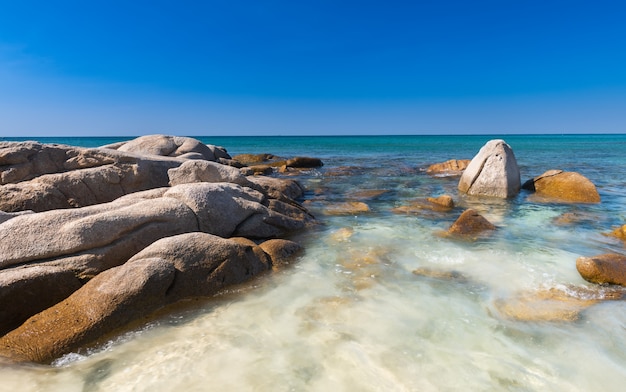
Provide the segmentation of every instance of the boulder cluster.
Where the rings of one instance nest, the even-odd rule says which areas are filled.
[[[560,170],[549,170],[521,184],[520,173],[513,151],[503,140],[491,140],[484,145],[473,159],[467,164],[461,164],[462,160],[452,160],[430,166],[426,172],[431,175],[440,176],[460,175],[458,190],[465,195],[498,198],[510,198],[518,196],[521,189],[529,192],[528,198],[533,202],[542,203],[601,203],[601,198],[594,184],[588,179],[579,173]],[[495,306],[502,314],[522,320],[572,320],[577,318],[579,312],[586,307],[603,300],[622,299],[626,293],[621,287],[626,287],[626,255],[611,253],[588,257],[579,257],[576,261],[576,267],[582,278],[591,283],[602,285],[603,289],[593,292],[580,287],[568,288],[567,292],[556,290],[549,290],[533,294],[526,293],[513,300],[498,301]],[[473,209],[466,209],[444,235],[473,240],[497,228]],[[449,274],[439,271],[435,272],[418,269],[415,274],[450,279]],[[626,240],[626,225],[616,229],[607,235]],[[404,206],[395,210],[404,212],[410,210],[410,206]],[[613,285],[619,287],[608,291],[603,287]],[[565,219],[584,219],[571,214]],[[464,170],[459,168],[466,166]]]
[[[246,176],[248,166],[231,158],[224,148],[204,144],[193,138],[153,135],[99,148],[84,148],[32,142],[0,142],[0,356],[19,361],[46,362],[94,341],[163,307],[187,298],[210,296],[231,285],[242,283],[254,276],[286,263],[300,248],[298,244],[281,238],[310,226],[315,218],[297,201],[303,197],[303,188],[295,180],[265,176]]]

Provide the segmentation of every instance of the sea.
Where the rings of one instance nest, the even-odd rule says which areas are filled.
[[[68,354],[50,364],[0,365],[0,391],[513,391],[623,391],[626,385],[626,300],[601,300],[611,288],[585,282],[576,270],[577,257],[626,252],[623,241],[606,234],[626,223],[626,135],[497,135],[441,136],[196,137],[204,143],[222,146],[231,154],[268,153],[283,157],[308,156],[322,159],[324,167],[288,175],[306,188],[303,202],[316,217],[319,224],[290,238],[301,243],[305,250],[286,267],[211,297],[187,301],[131,326],[99,343]],[[602,199],[599,204],[542,203],[527,191],[507,200],[464,196],[457,191],[458,177],[426,174],[429,165],[451,159],[471,159],[488,140],[504,139],[514,151],[523,182],[552,169],[578,172],[594,182]],[[497,227],[490,235],[469,240],[450,237],[443,234],[466,208],[474,208]],[[445,193],[453,198],[456,206],[449,212],[398,213],[396,208]],[[97,147],[129,138],[34,138],[42,142]],[[369,209],[328,213],[330,207],[351,202],[365,203]]]

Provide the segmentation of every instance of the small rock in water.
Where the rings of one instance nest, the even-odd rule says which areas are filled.
[[[446,234],[470,238],[496,229],[496,227],[485,218],[473,209],[466,209],[459,217],[448,230]]]
[[[581,276],[586,280],[593,283],[604,284],[613,284],[626,286],[626,256],[619,254],[604,254],[591,257],[579,257],[576,261],[576,267]]]

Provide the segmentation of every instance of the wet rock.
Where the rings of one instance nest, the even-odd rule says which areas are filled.
[[[269,255],[272,261],[272,265],[274,269],[277,269],[284,266],[289,265],[302,250],[302,246],[295,242],[282,239],[270,239],[260,244],[259,246],[265,253]]]
[[[261,154],[240,154],[232,157],[232,160],[236,161],[244,165],[248,166],[261,163],[268,162],[272,161],[278,158],[272,154],[263,153]]]
[[[389,190],[381,189],[371,189],[367,190],[358,190],[350,192],[347,196],[350,199],[366,200],[375,199],[389,192]]]
[[[90,343],[102,336],[126,325],[132,321],[146,316],[163,306],[185,298],[211,295],[228,286],[243,282],[270,268],[271,262],[268,256],[260,257],[253,247],[204,233],[191,233],[160,240],[136,255],[125,264],[102,273],[90,281],[65,300],[31,318],[21,326],[0,339],[0,355],[19,361],[45,362]]]
[[[523,188],[534,192],[532,200],[539,202],[556,202],[587,203],[599,203],[601,200],[596,188],[592,182],[581,174],[574,172],[565,172],[561,170],[549,170],[541,175],[530,180],[524,183]]]
[[[329,239],[334,242],[345,242],[350,240],[350,239],[354,234],[354,229],[350,227],[343,227],[334,232],[330,234]]]
[[[448,235],[453,235],[470,238],[496,229],[496,227],[476,211],[472,209],[466,209],[450,227],[447,232]]]
[[[315,168],[323,166],[323,162],[318,158],[306,157],[295,157],[286,161],[285,166],[293,168]]]
[[[619,227],[612,231],[609,235],[615,237],[624,241],[626,241],[626,225],[622,225],[624,226]]]
[[[14,316],[4,315],[6,320],[24,320],[24,315],[30,316],[39,310],[39,297],[59,298],[48,294],[49,286],[40,282],[53,272],[58,275],[67,273],[83,283],[104,271],[122,264],[135,254],[159,239],[184,233],[201,231],[226,237],[233,236],[244,236],[252,238],[266,238],[279,237],[307,226],[314,219],[301,207],[266,198],[261,192],[227,183],[195,183],[146,191],[129,195],[112,202],[88,207],[19,215],[0,224],[0,282],[0,291],[6,291],[16,286],[35,302],[32,306],[14,307],[12,298],[0,296],[0,309],[17,312]],[[68,284],[64,288],[62,297],[70,294],[76,288]],[[19,274],[19,286],[15,282]]]
[[[619,254],[603,254],[591,257],[579,257],[576,261],[576,267],[581,276],[586,280],[593,283],[604,284],[612,284],[626,286],[626,256]]]
[[[459,190],[470,195],[495,197],[502,198],[508,198],[516,196],[519,192],[521,183],[520,176],[520,172],[513,152],[509,145],[502,140],[491,140],[485,144],[471,161],[463,173],[458,185]]]
[[[552,222],[556,225],[561,226],[565,226],[581,224],[592,223],[597,222],[598,217],[591,214],[582,213],[574,212],[566,212],[552,219]]]
[[[391,212],[402,214],[420,214],[425,211],[442,212],[446,212],[451,211],[454,207],[454,202],[451,196],[447,195],[443,195],[436,197],[429,197],[425,199],[420,199],[412,201],[410,204],[393,208]]]
[[[460,176],[467,167],[471,160],[461,160],[453,159],[445,162],[437,163],[431,165],[427,168],[426,172],[431,175],[436,176]]]
[[[556,287],[535,291],[521,293],[511,298],[499,299],[494,302],[495,307],[502,316],[519,321],[540,322],[569,322],[578,320],[582,311],[599,302],[609,300],[618,300],[624,298],[626,291],[620,290],[591,289],[583,287],[569,286],[571,287]]]
[[[363,202],[353,201],[348,202],[328,203],[321,203],[321,209],[322,213],[326,215],[356,215],[370,212],[370,208],[367,204]]]
[[[424,277],[461,283],[466,283],[470,282],[470,279],[462,273],[458,271],[452,270],[443,270],[424,267],[420,267],[412,271],[413,274]]]

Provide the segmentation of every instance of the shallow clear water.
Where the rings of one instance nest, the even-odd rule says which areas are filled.
[[[50,366],[0,366],[0,391],[202,391],[223,390],[288,391],[455,391],[459,390],[558,391],[622,391],[626,380],[626,301],[606,301],[585,308],[575,321],[524,321],[508,316],[500,305],[514,303],[519,298],[533,298],[551,288],[564,293],[580,287],[601,290],[581,279],[574,265],[577,256],[624,251],[624,244],[602,234],[626,222],[626,135],[579,136],[505,136],[516,154],[523,181],[551,169],[574,170],[595,182],[603,200],[599,205],[538,204],[528,201],[524,192],[511,201],[465,198],[456,192],[457,178],[433,178],[423,171],[429,164],[453,158],[471,158],[491,136],[441,137],[200,138],[205,142],[225,146],[231,154],[267,152],[285,156],[305,155],[323,158],[325,167],[297,177],[306,186],[310,207],[322,224],[297,238],[307,249],[291,267],[262,277],[214,298],[184,304],[99,346],[67,355]],[[439,236],[466,207],[476,208],[499,228],[492,236],[469,243]],[[451,194],[458,206],[450,213],[419,215],[394,214],[391,210],[416,198]],[[358,190],[387,190],[377,197],[360,199],[369,205],[371,212],[345,216],[324,216],[324,204],[358,199]],[[461,279],[444,279],[413,274],[419,268],[455,273]],[[566,212],[575,212],[586,218],[576,225],[559,225],[553,220]],[[60,142],[93,146],[102,140],[84,139]]]

